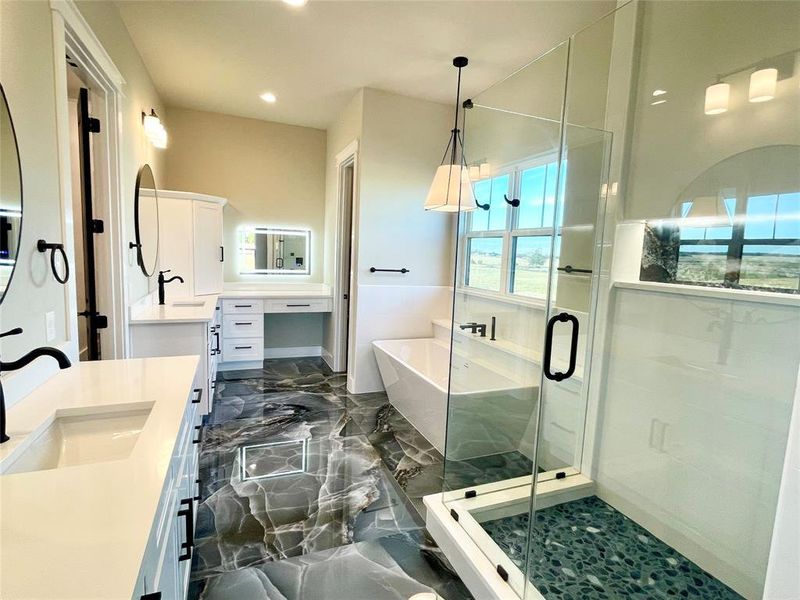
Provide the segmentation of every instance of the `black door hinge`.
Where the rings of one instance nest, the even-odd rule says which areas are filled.
[[[140,600],[161,600],[162,596],[162,592],[155,592],[151,593],[145,594],[140,597]]]
[[[99,219],[92,219],[92,233],[99,234],[104,233],[104,221]]]
[[[101,124],[99,119],[89,117],[87,126],[90,133],[101,133]]]
[[[78,316],[86,317],[92,319],[93,324],[96,329],[101,329],[108,328],[108,317],[99,313],[91,313],[88,311],[83,311],[78,313]]]

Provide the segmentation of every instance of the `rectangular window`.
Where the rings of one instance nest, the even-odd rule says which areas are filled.
[[[552,237],[560,223],[560,214],[556,215],[557,197],[563,198],[565,161],[560,174],[557,161],[556,160],[519,163],[498,171],[494,176],[473,183],[474,196],[479,204],[489,206],[488,210],[479,208],[469,213],[462,239],[464,252],[463,287],[496,293],[544,299],[547,291],[550,266],[553,259],[551,255]],[[521,203],[515,209],[511,204],[515,197]]]
[[[705,218],[693,219],[690,210],[693,202],[688,201],[682,204],[681,216],[689,220],[689,224],[679,226],[679,241],[675,282],[718,285],[790,292],[800,292],[800,192],[788,193],[751,196],[741,203],[737,203],[736,198],[726,198],[721,201],[727,214],[709,224],[704,224]]]

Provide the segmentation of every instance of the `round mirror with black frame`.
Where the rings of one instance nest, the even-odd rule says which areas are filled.
[[[2,303],[10,286],[17,262],[22,225],[22,201],[23,195],[21,166],[16,135],[4,89],[0,83],[0,94],[2,98],[0,105],[0,304]]]
[[[158,261],[159,235],[159,225],[158,194],[154,176],[149,164],[144,164],[137,173],[134,204],[135,246],[137,250],[137,262],[145,276],[150,277],[155,273]]]

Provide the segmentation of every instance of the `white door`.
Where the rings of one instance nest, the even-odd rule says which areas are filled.
[[[194,227],[194,277],[195,295],[204,295],[221,293],[223,285],[223,265],[224,257],[222,219],[223,207],[218,204],[201,201],[193,201]]]

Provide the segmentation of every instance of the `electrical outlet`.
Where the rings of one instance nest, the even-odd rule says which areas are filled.
[[[51,311],[46,313],[46,341],[50,342],[54,340],[56,336],[55,316],[55,312]]]

